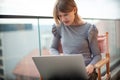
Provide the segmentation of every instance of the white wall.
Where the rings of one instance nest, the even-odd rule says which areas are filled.
[[[55,0],[0,0],[0,14],[18,15],[30,15],[45,16],[52,16],[52,13]],[[75,0],[78,6],[79,12],[80,15],[84,18],[100,18],[115,19],[120,19],[120,4],[119,6],[120,0]]]

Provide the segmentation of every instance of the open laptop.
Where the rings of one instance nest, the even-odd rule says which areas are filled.
[[[59,55],[49,55],[45,56],[33,57],[32,58],[39,72],[43,79],[44,80],[48,80],[52,77],[67,77],[65,76],[70,77],[79,77],[84,79],[88,79],[88,77],[85,67],[83,56],[80,54],[76,54],[74,55],[61,55],[63,56]]]

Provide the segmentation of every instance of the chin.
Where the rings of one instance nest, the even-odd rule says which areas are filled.
[[[65,24],[64,22],[64,25],[69,26],[71,25],[69,24]]]

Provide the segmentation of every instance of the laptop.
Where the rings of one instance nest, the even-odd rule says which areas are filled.
[[[36,67],[38,70],[43,79],[44,80],[48,80],[53,77],[73,77],[71,78],[79,77],[83,79],[88,79],[88,75],[86,71],[85,66],[84,60],[82,54],[77,54],[73,55],[46,55],[48,56],[44,55],[46,56],[32,57],[32,58],[36,66]]]

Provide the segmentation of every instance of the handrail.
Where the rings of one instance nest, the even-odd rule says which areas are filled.
[[[49,19],[54,17],[46,16],[38,16],[26,15],[0,15],[0,18],[46,18]]]
[[[4,15],[0,14],[0,18],[39,18],[50,19],[54,18],[51,16],[40,16],[28,15]],[[120,19],[109,19],[97,18],[82,18],[85,19],[98,20],[120,20]]]

